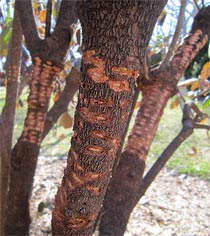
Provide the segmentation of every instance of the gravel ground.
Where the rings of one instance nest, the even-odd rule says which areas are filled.
[[[180,175],[173,171],[165,168],[156,179],[146,193],[137,205],[132,214],[126,231],[125,236],[151,236],[155,235],[164,236],[210,236],[210,182],[202,180],[198,178],[185,175]],[[33,236],[40,236],[51,235],[50,222],[51,224],[51,212],[53,207],[54,197],[57,191],[57,188],[61,182],[62,174],[66,162],[65,158],[51,157],[45,157],[41,156],[39,159],[34,183],[34,187],[31,202],[31,211],[32,221],[30,235]]]

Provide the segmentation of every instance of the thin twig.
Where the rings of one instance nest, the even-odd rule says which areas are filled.
[[[180,132],[167,147],[159,157],[143,178],[141,185],[140,191],[140,195],[143,196],[146,191],[156,177],[176,150],[188,137],[192,135],[194,129],[196,128],[210,130],[210,126],[206,125],[198,124],[194,122],[194,117],[192,117],[192,110],[199,113],[201,112],[194,103],[187,103],[184,105],[182,123],[182,128]]]
[[[200,9],[200,8],[196,0],[193,0],[193,2],[198,12]]]
[[[194,124],[194,128],[199,129],[203,129],[210,130],[210,126],[202,124]]]
[[[169,49],[164,60],[165,63],[167,64],[169,60],[173,54],[174,51],[178,40],[180,35],[181,30],[183,23],[184,16],[186,5],[187,0],[182,0],[180,8],[179,16],[178,19],[175,32],[171,43],[169,47]]]

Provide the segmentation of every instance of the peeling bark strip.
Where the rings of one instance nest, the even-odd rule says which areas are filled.
[[[170,65],[174,71],[176,80],[179,80],[182,75],[190,63],[200,50],[200,49],[204,47],[208,41],[208,37],[204,32],[199,29],[198,29],[194,32],[189,34],[189,36],[185,38],[183,44],[179,46],[174,55],[170,63]]]
[[[30,93],[28,99],[28,110],[23,131],[11,154],[11,169],[8,199],[8,209],[6,220],[5,229],[6,235],[28,235],[29,233],[30,216],[29,211],[29,203],[35,170],[44,128],[45,117],[47,112],[48,106],[53,84],[55,77],[60,70],[57,66],[53,66],[51,62],[43,62],[38,56],[34,60],[34,68],[30,85]]]
[[[95,221],[98,215],[111,174],[116,154],[121,143],[134,96],[136,80],[139,75],[142,56],[144,55],[145,49],[144,45],[147,45],[150,35],[143,35],[139,34],[139,25],[141,24],[143,16],[141,13],[144,8],[151,4],[144,1],[79,1],[78,9],[83,29],[83,52],[81,83],[79,90],[79,97],[75,117],[74,130],[74,134],[71,141],[71,148],[69,153],[67,166],[61,186],[56,197],[56,202],[52,220],[52,227],[53,235],[91,235],[93,230]],[[143,50],[138,50],[141,45]],[[150,30],[151,25],[147,26]]]
[[[193,25],[192,30],[181,46],[176,50],[175,54],[167,65],[163,64],[157,69],[150,73],[150,80],[141,82],[141,87],[143,95],[141,106],[136,117],[135,123],[128,140],[127,146],[126,147],[120,158],[119,164],[114,174],[104,201],[104,206],[101,219],[99,231],[100,231],[99,236],[106,236],[115,235],[122,236],[126,229],[130,214],[142,195],[142,187],[144,187],[141,183],[145,165],[145,160],[156,131],[164,109],[169,98],[174,95],[176,89],[176,85],[182,74],[198,52],[206,43],[210,35],[210,6],[202,10],[196,17]],[[197,19],[200,19],[206,27],[204,29],[203,25],[198,24]]]
[[[104,73],[106,64],[104,61],[104,68],[93,67],[93,64],[88,63],[91,67],[91,73],[87,70],[87,78],[83,73],[82,82],[80,87],[79,100],[75,116],[74,135],[71,142],[71,149],[69,153],[67,169],[65,171],[65,175],[63,182],[56,199],[56,208],[53,214],[53,231],[55,235],[90,235],[101,206],[102,201],[110,176],[116,153],[120,144],[122,132],[125,128],[131,105],[134,92],[134,87],[136,78],[132,76],[124,75],[122,80],[117,80],[115,86],[114,79],[116,78],[114,73],[111,74],[113,80],[111,81],[109,76]],[[129,82],[126,88],[122,86],[123,82]],[[82,63],[87,64],[85,56]],[[101,58],[96,58],[96,60],[101,60],[101,65],[103,65]],[[113,83],[111,87],[109,81]]]
[[[36,57],[34,60],[34,69],[30,86],[30,94],[28,98],[28,111],[27,116],[25,120],[24,129],[20,139],[24,142],[27,142],[36,144],[39,146],[41,142],[44,126],[45,118],[52,89],[53,83],[57,74],[60,70],[57,66],[52,66],[52,63],[50,62],[43,63],[40,58]]]
[[[129,135],[127,144],[124,150],[135,155],[141,160],[145,161],[152,141],[156,132],[158,125],[160,119],[163,113],[163,107],[165,107],[167,103],[168,99],[176,93],[176,82],[173,81],[173,75],[172,75],[166,71],[162,71],[162,73],[158,73],[156,70],[156,74],[153,73],[154,78],[150,78],[149,82],[146,81],[141,83],[142,96],[143,98],[141,102],[141,106],[136,116],[135,123],[130,135]],[[165,80],[167,77],[168,81]],[[157,82],[155,79],[157,77]],[[152,79],[154,79],[153,83]]]

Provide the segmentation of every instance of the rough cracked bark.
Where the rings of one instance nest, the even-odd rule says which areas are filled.
[[[10,152],[12,145],[12,141],[15,113],[17,96],[18,84],[18,80],[20,69],[21,52],[22,40],[22,33],[20,21],[16,10],[14,13],[14,17],[12,29],[12,35],[10,45],[8,61],[7,77],[6,100],[4,110],[3,108],[2,115],[0,125],[0,181],[1,191],[0,196],[1,194],[0,203],[0,235],[4,235],[4,228],[3,230],[5,214],[7,203],[7,195],[9,178],[10,162],[10,156],[11,158]]]
[[[177,49],[174,56],[171,59],[168,65],[163,64],[157,69],[150,72],[150,81],[141,81],[141,86],[143,97],[140,109],[137,115],[134,126],[128,139],[128,142],[124,152],[122,153],[118,167],[112,178],[104,203],[104,208],[102,214],[99,230],[101,236],[110,235],[123,235],[130,215],[133,209],[141,196],[141,180],[144,172],[145,160],[156,131],[161,116],[168,100],[175,92],[177,82],[185,70],[198,52],[208,41],[210,34],[210,27],[209,23],[210,13],[210,7],[201,10],[196,17],[191,31],[189,35]]]
[[[10,181],[8,199],[8,206],[5,227],[6,235],[28,235],[30,222],[29,207],[30,194],[32,189],[33,181],[33,177],[35,172],[36,164],[43,135],[45,120],[54,79],[63,66],[63,60],[67,51],[71,37],[71,34],[69,25],[76,22],[76,18],[74,8],[75,1],[70,1],[64,0],[61,4],[58,20],[54,31],[50,36],[43,40],[39,38],[33,16],[31,1],[25,1],[17,0],[16,5],[20,18],[26,42],[32,57],[34,66],[32,78],[30,84],[30,93],[28,99],[28,110],[24,125],[23,131],[11,153],[11,166]]]
[[[131,108],[135,88],[136,80],[139,75],[139,67],[143,62],[146,47],[156,20],[159,13],[150,12],[155,7],[163,8],[163,1],[153,1],[149,3],[145,1],[80,1],[78,5],[78,10],[83,29],[83,51],[81,83],[79,90],[78,104],[76,110],[74,128],[74,132],[68,157],[68,161],[61,186],[56,197],[56,204],[53,212],[52,225],[53,235],[91,235],[93,232],[94,224],[100,209],[111,174],[116,154],[120,144]],[[144,16],[151,24],[147,25],[141,21]],[[147,32],[147,34],[141,34],[142,31]],[[155,18],[151,21],[151,15]],[[143,51],[138,49],[143,47]],[[144,10],[145,15],[141,14]]]

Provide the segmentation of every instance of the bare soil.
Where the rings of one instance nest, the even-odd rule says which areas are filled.
[[[153,236],[157,235],[162,236],[210,236],[210,182],[186,175],[180,175],[174,171],[165,168],[156,179],[146,193],[144,197],[140,200],[132,214],[126,231],[125,236]],[[55,195],[62,178],[64,168],[66,164],[66,157],[46,157],[40,156],[38,162],[31,202],[31,211],[32,221],[30,233],[31,236],[42,236],[51,235],[51,213],[53,208]]]

